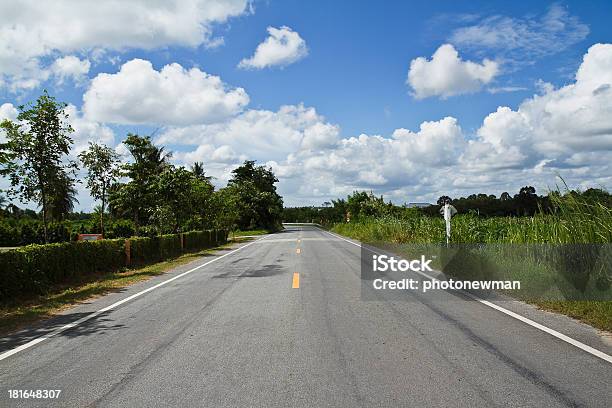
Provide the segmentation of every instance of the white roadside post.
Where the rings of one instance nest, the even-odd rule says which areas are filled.
[[[449,244],[451,233],[451,219],[457,212],[457,211],[454,206],[451,205],[447,203],[445,203],[443,207],[440,210],[440,212],[444,218],[446,226],[446,241],[447,245]]]

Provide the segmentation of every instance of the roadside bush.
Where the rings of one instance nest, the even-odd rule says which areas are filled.
[[[165,259],[173,257],[180,255],[182,251],[181,246],[181,240],[179,234],[169,234],[167,235],[162,235],[159,240],[161,259]]]
[[[131,262],[133,264],[144,264],[152,262],[158,262],[161,258],[161,254],[159,244],[159,237],[132,237],[130,240]]]
[[[30,245],[0,253],[0,302],[19,297],[45,293],[54,284],[69,282],[74,279],[98,272],[111,272],[119,270],[126,265],[125,248],[125,239],[106,239],[97,241],[83,241],[55,243],[43,245]],[[153,237],[130,237],[131,265],[143,265],[178,256],[182,253],[180,234],[173,234]],[[212,247],[219,243],[224,242],[227,237],[227,231],[194,231],[185,234],[185,251],[194,251]]]
[[[196,250],[201,249],[199,248],[204,248],[212,244],[210,241],[210,236],[208,231],[192,231],[184,233],[184,241],[185,249],[189,251]]]
[[[0,253],[0,279],[3,283],[0,287],[0,298],[7,299],[15,296],[44,293],[53,284],[60,283],[78,277],[98,272],[114,271],[123,267],[125,263],[124,240],[103,240],[99,241],[91,241],[71,242],[42,245],[31,245],[13,250]]]

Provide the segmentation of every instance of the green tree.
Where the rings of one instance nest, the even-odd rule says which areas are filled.
[[[169,208],[172,220],[172,232],[177,232],[186,220],[195,210],[196,192],[195,188],[198,180],[193,173],[182,167],[169,166],[162,171],[157,180],[156,187],[158,206],[162,205]]]
[[[119,155],[111,148],[102,144],[90,142],[87,150],[82,152],[79,157],[87,172],[86,176],[87,186],[93,198],[101,201],[100,220],[100,229],[102,234],[104,234],[104,216],[110,188],[116,181],[119,175]]]
[[[212,194],[210,202],[210,207],[211,211],[214,215],[214,222],[212,227],[233,231],[238,227],[238,223],[240,219],[240,213],[238,203],[239,198],[238,187],[234,186],[231,186],[220,189]]]
[[[382,196],[378,197],[374,196],[372,192],[360,191],[355,191],[347,197],[346,206],[347,212],[350,213],[350,219],[355,220],[365,216],[379,216],[389,212],[389,206],[384,201]]]
[[[141,226],[148,223],[157,205],[156,198],[157,179],[167,166],[171,154],[165,151],[165,147],[158,147],[153,144],[149,136],[144,137],[134,134],[129,134],[123,142],[132,156],[132,161],[122,166],[121,176],[129,178],[127,183],[115,186],[111,189],[110,202],[114,212],[132,218],[138,233]]]
[[[48,202],[49,210],[49,214],[51,218],[62,222],[74,209],[75,203],[78,203],[76,186],[75,188],[76,181],[64,174],[59,174],[57,179],[51,182],[52,187]]]
[[[206,176],[206,173],[204,169],[203,162],[194,162],[194,163],[191,168],[191,172],[198,178],[209,182],[213,178],[210,176]]]
[[[35,201],[42,207],[45,243],[49,241],[48,230],[48,219],[51,199],[54,195],[59,195],[60,191],[55,191],[62,181],[71,179],[76,168],[75,162],[67,159],[73,141],[69,135],[74,131],[67,121],[68,116],[65,110],[66,104],[61,103],[44,91],[34,104],[19,107],[19,112],[16,123],[5,119],[0,126],[6,133],[7,141],[5,148],[11,162],[6,163],[3,172],[9,175],[11,185],[10,194],[18,197],[22,202]]]
[[[243,229],[250,228],[258,228],[275,229],[279,228],[281,224],[283,205],[282,197],[277,193],[275,184],[278,180],[270,168],[262,166],[256,166],[254,161],[245,161],[242,165],[232,171],[233,175],[228,184],[229,192],[235,195],[238,206],[239,216],[238,226]]]

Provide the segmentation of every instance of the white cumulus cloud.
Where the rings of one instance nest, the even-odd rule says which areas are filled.
[[[269,36],[263,42],[258,45],[253,56],[241,60],[238,67],[248,69],[261,69],[273,66],[286,66],[295,62],[307,56],[308,50],[306,43],[297,32],[286,26],[279,27],[281,28],[269,27],[267,29]]]
[[[17,118],[19,112],[12,103],[5,103],[0,106],[0,123],[7,119],[13,121]],[[4,130],[0,129],[0,143],[4,143],[6,140],[6,135]]]
[[[18,114],[18,111],[12,103],[5,103],[1,105],[0,106],[0,122],[6,119],[11,120],[15,120]]]
[[[543,93],[523,101],[516,110],[506,107],[500,107],[484,119],[483,124],[477,133],[478,138],[472,141],[463,158],[465,165],[478,171],[497,168],[528,168],[537,164],[541,167],[576,167],[578,157],[585,157],[585,152],[602,152],[612,162],[612,44],[594,44],[586,53],[576,75],[576,82],[557,89],[547,85],[542,88]]]
[[[224,122],[216,124],[169,128],[161,134],[157,141],[162,144],[181,145],[208,145],[218,147],[225,145],[243,155],[265,161],[274,160],[284,160],[288,155],[301,150],[319,150],[334,145],[339,137],[339,127],[329,123],[312,108],[305,107],[301,105],[287,105],[279,107],[278,111],[260,110],[248,110],[239,115]],[[212,156],[208,156],[206,161],[214,160]],[[240,154],[234,157],[241,158]],[[208,148],[204,151],[209,152]]]
[[[219,77],[208,74],[197,68],[186,69],[176,63],[166,65],[159,71],[155,70],[150,61],[134,59],[123,64],[116,74],[100,73],[92,81],[83,97],[85,114],[90,120],[123,124],[147,124],[184,125],[219,122],[240,112],[249,102],[248,94],[241,88],[229,89]]]
[[[66,80],[70,79],[77,83],[82,82],[86,77],[90,69],[91,65],[90,61],[87,58],[82,60],[75,56],[71,55],[63,57],[57,58],[50,67],[52,74],[56,76],[58,83],[63,84]]]
[[[483,85],[488,83],[499,73],[499,66],[497,62],[485,59],[480,63],[462,60],[457,51],[451,44],[444,44],[435,51],[430,61],[422,56],[411,61],[407,80],[407,84],[412,88],[414,96],[418,99],[434,96],[445,98],[456,95],[478,91]]]
[[[188,164],[195,160],[203,160],[219,180],[227,180],[232,169],[247,157],[272,167],[280,180],[279,189],[289,205],[320,204],[358,189],[369,190],[400,203],[407,201],[434,201],[442,194],[455,196],[484,191],[497,194],[506,191],[513,193],[526,184],[534,185],[541,194],[554,187],[559,173],[572,187],[612,186],[612,44],[595,44],[585,54],[574,82],[559,88],[550,85],[540,86],[540,93],[526,99],[516,108],[501,106],[483,118],[481,126],[473,133],[463,130],[455,117],[423,122],[416,130],[398,128],[389,135],[363,134],[342,139],[339,127],[327,121],[312,108],[296,105],[283,106],[278,111],[248,110],[223,123],[202,126],[174,127],[163,132],[158,142],[175,146],[188,145],[191,150],[177,154],[177,159]]]
[[[219,44],[219,39],[213,37],[213,28],[216,23],[223,23],[229,18],[249,12],[249,0],[178,0],[160,1],[138,0],[125,1],[117,0],[81,0],[77,1],[65,0],[44,1],[43,0],[0,1],[0,84],[4,81],[11,90],[34,88],[47,78],[46,68],[41,66],[41,58],[59,54],[98,52],[106,50],[121,51],[129,49],[152,49],[169,46],[195,47],[210,44]]]

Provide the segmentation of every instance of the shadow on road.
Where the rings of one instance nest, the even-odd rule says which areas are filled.
[[[233,271],[226,272],[212,276],[212,278],[247,278],[268,277],[278,275],[288,271],[282,266],[275,264],[270,264],[268,265],[264,265],[256,269],[251,269],[241,273],[237,273]]]
[[[82,318],[92,313],[72,313],[55,317],[38,326],[22,330],[8,336],[0,338],[0,353],[19,346],[42,336],[47,335],[59,328]],[[56,336],[75,337],[95,335],[100,335],[110,330],[112,331],[122,329],[126,325],[120,324],[112,324],[112,320],[106,316],[112,311],[107,311],[77,326],[61,332]]]

